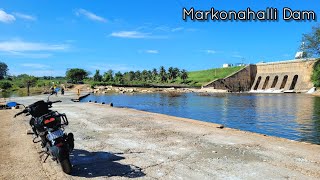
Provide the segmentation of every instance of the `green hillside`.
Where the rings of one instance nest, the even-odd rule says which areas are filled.
[[[226,77],[239,70],[243,68],[245,66],[235,66],[237,67],[221,68],[210,69],[206,70],[189,72],[188,75],[189,79],[188,77],[189,82],[188,84],[195,86],[201,86],[213,80],[222,78]]]

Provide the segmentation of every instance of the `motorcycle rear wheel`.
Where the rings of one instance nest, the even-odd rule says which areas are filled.
[[[60,163],[62,169],[64,173],[69,174],[70,175],[72,170],[72,166],[69,158],[65,158],[67,159],[62,160]]]

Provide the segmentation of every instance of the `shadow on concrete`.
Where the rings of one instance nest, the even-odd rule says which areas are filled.
[[[133,165],[126,165],[115,162],[126,158],[119,156],[117,156],[121,153],[117,154],[118,155],[106,152],[90,152],[83,150],[75,149],[70,155],[70,159],[73,166],[72,176],[84,177],[88,178],[101,177],[108,177],[117,176],[130,178],[134,178],[141,177],[145,176],[145,173],[143,173],[141,168]]]

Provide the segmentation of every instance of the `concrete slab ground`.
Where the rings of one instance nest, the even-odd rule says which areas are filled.
[[[62,99],[62,103],[55,104],[53,109],[67,114],[70,124],[65,130],[75,134],[75,149],[71,156],[74,170],[71,176],[62,173],[59,165],[50,160],[43,164],[37,156],[40,144],[33,144],[31,136],[25,133],[28,128],[28,118],[23,116],[13,119],[13,115],[20,110],[0,110],[0,117],[0,148],[0,179],[44,179],[83,179],[87,178],[100,179],[108,178],[113,179],[139,178],[146,179],[320,179],[320,146],[306,143],[299,142],[226,128],[218,128],[220,125],[164,115],[123,108],[118,108],[90,103],[76,103],[69,101],[75,95],[67,92],[66,96],[52,97],[52,100]],[[17,98],[10,99],[21,103],[30,104],[39,99],[45,99],[44,95],[31,97]]]

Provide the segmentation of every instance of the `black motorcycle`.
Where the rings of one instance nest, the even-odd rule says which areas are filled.
[[[43,162],[45,162],[50,155],[55,162],[56,160],[61,166],[64,173],[70,174],[72,170],[72,167],[69,156],[74,147],[74,138],[72,133],[65,134],[64,129],[68,124],[68,120],[65,114],[61,114],[56,111],[49,110],[51,109],[53,103],[62,102],[60,101],[49,101],[49,96],[47,101],[40,100],[26,107],[23,105],[25,108],[24,110],[16,114],[14,117],[24,114],[32,116],[29,123],[35,136],[33,140],[34,144],[40,142],[43,149],[41,157],[46,154],[47,155]]]

